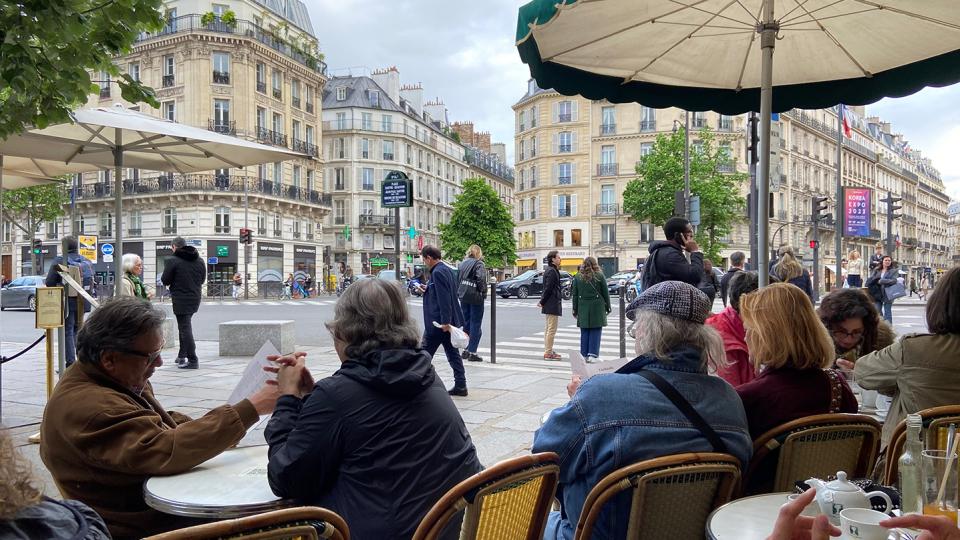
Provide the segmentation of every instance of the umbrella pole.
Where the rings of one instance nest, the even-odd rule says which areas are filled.
[[[763,287],[769,283],[768,269],[769,253],[769,210],[770,139],[772,104],[772,84],[773,54],[779,25],[774,19],[774,0],[765,0],[763,7],[763,22],[760,28],[762,57],[760,119],[760,167],[757,183],[758,189],[757,202],[758,262],[759,285]]]
[[[3,210],[3,166],[4,155],[0,153],[0,234],[2,234],[3,225],[5,221]],[[2,364],[0,364],[0,423],[2,423]],[[13,242],[11,242],[11,270],[13,270],[13,246]],[[2,335],[0,335],[0,357],[2,357]],[[2,246],[2,236],[0,236],[0,246]],[[13,238],[12,236],[13,232],[11,228],[11,241]]]
[[[113,149],[115,181],[115,204],[114,215],[115,237],[116,243],[113,255],[114,283],[113,296],[119,296],[120,292],[121,266],[120,262],[123,254],[122,231],[122,173],[123,161],[122,130],[119,128],[115,128],[115,145]]]
[[[837,104],[837,152],[836,159],[837,163],[836,174],[836,197],[834,222],[835,224],[835,251],[836,255],[835,270],[835,284],[838,289],[842,287],[840,280],[842,273],[841,263],[842,253],[842,239],[845,217],[845,201],[842,200],[843,195],[842,188],[842,153],[843,131],[841,109],[842,105]]]

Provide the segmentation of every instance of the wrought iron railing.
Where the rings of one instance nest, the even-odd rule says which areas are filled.
[[[604,203],[596,205],[596,209],[595,216],[613,216],[618,215],[619,205],[615,203]]]
[[[225,121],[212,119],[208,119],[208,130],[218,133],[232,135],[236,135],[236,121]]]
[[[329,207],[332,203],[331,195],[314,190],[308,190],[288,185],[278,184],[268,180],[250,176],[222,174],[197,173],[182,175],[172,174],[123,181],[123,196],[132,196],[191,191],[242,193],[246,190],[251,194],[256,193],[280,198]],[[109,183],[98,182],[81,186],[77,191],[77,200],[93,200],[111,197]],[[174,233],[177,227],[172,227]]]

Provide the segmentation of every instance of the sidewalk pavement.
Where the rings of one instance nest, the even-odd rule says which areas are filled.
[[[528,453],[542,414],[568,401],[565,388],[570,376],[568,366],[564,361],[552,369],[465,362],[470,396],[453,398],[461,413],[483,464],[489,466],[503,459]],[[195,418],[224,403],[251,358],[221,357],[217,356],[218,342],[200,340],[197,344],[200,370],[181,370],[176,368],[173,349],[163,355],[164,362],[151,379],[156,396],[167,410],[175,410]],[[45,403],[45,352],[43,342],[28,353],[3,365],[2,382],[2,424],[11,429],[14,444],[34,465],[34,473],[47,496],[61,498],[52,479],[39,457],[39,445],[28,443],[27,438],[38,431]],[[297,349],[307,352],[307,364],[316,380],[334,373],[340,363],[332,347],[303,347]],[[252,428],[241,442],[240,446],[265,444],[263,431],[268,420],[264,419]],[[448,388],[453,384],[452,372],[442,352],[435,355],[434,366]],[[2,342],[2,354],[11,355],[24,348],[27,344]]]

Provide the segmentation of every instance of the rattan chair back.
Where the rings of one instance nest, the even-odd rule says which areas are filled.
[[[729,501],[738,486],[740,475],[740,462],[731,455],[715,453],[684,453],[642,461],[614,471],[601,480],[588,494],[577,525],[575,539],[590,540],[606,505],[625,492],[630,492],[630,510],[626,540],[670,538],[702,538],[708,517],[713,510]]]
[[[838,471],[845,471],[850,478],[864,478],[870,474],[879,451],[881,424],[867,415],[838,413],[808,416],[784,424],[765,433],[754,441],[753,454],[744,483],[746,494],[793,491],[797,482],[813,477],[824,479],[835,476]],[[768,460],[776,460],[775,473],[772,485],[762,483],[757,472],[766,471],[770,464]]]
[[[251,516],[214,522],[176,530],[145,538],[144,540],[317,540],[323,539],[338,540],[350,540],[350,534],[346,523],[338,514],[323,508],[306,506],[273,511]]]
[[[439,538],[441,534],[458,513],[464,512],[460,540],[498,540],[502,539],[529,540],[538,540],[542,538],[546,522],[555,495],[559,477],[559,458],[556,453],[548,452],[512,458],[501,462],[461,482],[452,488],[434,505],[421,522],[413,536],[413,540],[432,540]]]
[[[960,425],[960,405],[950,405],[925,409],[918,412],[923,419],[924,431],[924,448],[931,449],[931,448],[944,449],[945,432],[950,424]],[[885,450],[883,482],[884,485],[893,485],[897,482],[899,458],[903,451],[906,438],[906,418],[897,425]]]

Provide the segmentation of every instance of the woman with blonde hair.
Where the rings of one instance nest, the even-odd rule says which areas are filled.
[[[594,257],[586,257],[581,265],[572,285],[572,304],[573,314],[577,319],[577,325],[581,330],[580,352],[587,362],[593,362],[599,357],[600,345],[603,327],[607,325],[607,316],[611,310],[609,292],[605,278]]]
[[[833,340],[817,315],[809,298],[794,286],[778,282],[740,298],[740,312],[746,331],[746,340],[752,361],[757,368],[762,370],[756,379],[736,388],[744,404],[751,435],[755,439],[767,431],[781,424],[809,415],[840,412],[855,413],[858,409],[856,399],[842,376],[836,370],[829,369],[836,357]]]
[[[462,357],[469,361],[482,362],[482,358],[476,354],[482,333],[482,321],[484,313],[484,304],[487,294],[487,272],[482,261],[483,255],[480,246],[473,244],[467,250],[466,257],[460,264],[458,268],[459,281],[457,291],[464,319],[464,329],[469,337],[468,347],[462,352]]]
[[[105,540],[111,537],[105,524],[97,513],[79,501],[71,500],[55,500],[45,497],[35,485],[29,463],[15,449],[7,429],[0,429],[0,538],[12,540],[31,540],[40,538],[54,540],[66,539]]]
[[[860,288],[863,284],[862,274],[863,270],[863,261],[858,250],[851,250],[848,255],[847,270],[847,283],[850,288]]]
[[[781,282],[792,284],[804,291],[812,302],[813,296],[812,286],[809,273],[803,268],[797,259],[791,246],[782,246],[778,251],[778,257],[770,272],[775,275]]]

